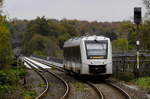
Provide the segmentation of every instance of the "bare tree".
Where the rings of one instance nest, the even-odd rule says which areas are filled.
[[[150,0],[143,0],[143,3],[146,9],[145,18],[147,20],[149,20],[150,18]]]
[[[2,11],[3,0],[0,0],[0,15]]]

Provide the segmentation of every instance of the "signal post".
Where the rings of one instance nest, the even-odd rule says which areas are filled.
[[[136,44],[137,48],[136,52],[137,50],[136,55],[136,64],[137,62],[136,71],[136,75],[135,75],[138,79],[139,75],[140,61],[140,51],[139,53],[140,49],[139,45],[140,47],[139,33],[139,27],[142,21],[142,13],[141,15],[142,11],[141,13],[141,7],[135,7],[134,10],[134,23],[136,24],[137,30],[137,35]]]

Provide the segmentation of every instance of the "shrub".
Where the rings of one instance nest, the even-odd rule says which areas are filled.
[[[38,94],[34,91],[25,91],[23,94],[23,98],[26,99],[34,99],[37,95]]]
[[[142,87],[146,88],[150,88],[150,77],[144,77],[134,80],[133,81],[134,83]]]
[[[0,71],[0,85],[12,85],[14,82],[14,74],[11,72],[4,71]],[[12,74],[12,75],[11,76],[11,74]]]
[[[134,74],[130,72],[120,72],[122,73],[118,73],[117,78],[124,81],[128,81],[127,82],[134,79]]]
[[[145,92],[146,90],[149,95],[150,93],[150,77],[143,77],[141,78],[135,79],[131,81],[133,83],[139,86],[140,86],[140,88],[145,90]]]
[[[26,75],[27,71],[25,67],[23,66],[19,66],[19,68],[14,67],[10,69],[0,70],[0,95],[3,95],[3,93],[7,94],[7,93],[11,92],[15,93],[14,89],[15,91],[19,86],[17,85],[19,85],[18,81]]]
[[[25,76],[27,73],[27,68],[23,65],[21,65],[18,69],[19,73],[18,71],[19,78],[21,78],[25,77]]]

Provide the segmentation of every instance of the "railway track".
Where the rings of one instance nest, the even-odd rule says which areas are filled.
[[[126,99],[132,99],[130,95],[124,90],[119,87],[111,82],[112,81],[106,81],[107,84],[112,87],[119,91],[122,95],[123,93],[123,95],[125,98]]]
[[[49,86],[48,80],[47,80],[45,76],[41,74],[39,70],[34,67],[26,60],[23,61],[28,64],[38,75],[42,78],[46,85],[46,86],[42,93],[35,98],[36,99],[40,99],[48,92]]]
[[[100,98],[101,99],[132,99],[130,95],[125,91],[119,87],[114,84],[110,81],[107,80],[105,83],[95,84],[91,82],[85,82],[92,87],[96,92]],[[55,67],[54,65],[53,67],[53,64],[48,63],[41,61],[37,60],[35,61],[41,62],[41,63],[51,67],[55,68]],[[62,69],[64,68],[56,66],[56,68],[57,69],[63,72],[66,71]]]
[[[45,61],[40,60],[33,58],[31,58],[31,59],[39,62],[43,64],[56,69],[60,71],[65,72],[64,68],[59,66],[57,66],[51,63],[49,63]]]
[[[85,82],[92,88],[93,88],[93,89],[96,93],[98,95],[99,99],[104,99],[104,95],[102,93],[94,84],[90,82],[84,81]],[[34,60],[46,65],[56,69],[59,71],[64,72],[66,71],[61,67],[55,66],[53,66],[53,64],[48,63],[41,61],[33,59]]]
[[[70,89],[69,84],[62,78],[54,73],[51,72],[39,66],[33,62],[28,59],[25,59],[28,64],[32,65],[30,64],[37,66],[40,70],[41,71],[43,72],[43,75],[45,75],[48,82],[48,85],[51,85],[51,86],[46,92],[43,92],[40,98],[35,98],[38,99],[42,98],[45,99],[51,99],[49,98],[53,99],[54,97],[52,96],[57,96],[54,98],[59,99],[66,99],[68,97]],[[57,82],[58,84],[58,81],[62,82],[59,84],[58,85],[57,83],[57,88],[50,88],[53,87],[55,86],[52,86],[52,84],[53,84]],[[59,94],[57,89],[61,89],[60,88],[64,90],[58,90],[61,92],[63,91],[63,96],[62,94],[59,98],[58,95],[59,97],[58,93]],[[62,84],[66,87],[64,88],[60,87],[61,84],[62,86]],[[54,76],[56,78],[55,81],[53,80]],[[56,89],[57,90],[52,90],[52,89]],[[52,77],[53,75],[53,79]]]
[[[100,90],[101,90],[102,93],[104,98],[102,99],[132,99],[130,95],[122,89],[114,84],[106,81],[105,83],[95,84],[94,85]]]

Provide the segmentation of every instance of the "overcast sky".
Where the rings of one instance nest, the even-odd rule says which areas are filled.
[[[5,13],[11,18],[26,19],[33,19],[37,17],[38,16],[46,16],[46,18],[59,19],[64,19],[62,18],[71,19],[85,20],[92,21],[119,21],[128,20],[132,18],[133,16],[133,8],[136,6],[143,7],[142,0],[5,0],[4,9]]]

